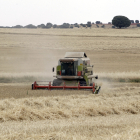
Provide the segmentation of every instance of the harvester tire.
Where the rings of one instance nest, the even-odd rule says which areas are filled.
[[[31,89],[32,87],[32,91],[33,89],[34,84],[32,84]]]
[[[61,85],[63,81],[59,79],[54,79],[53,82],[53,86],[60,86]]]
[[[86,81],[85,80],[81,80],[80,82],[80,86],[87,86]]]
[[[95,91],[94,95],[95,94],[99,94],[99,93],[101,89],[100,85]]]
[[[90,83],[90,86],[93,86],[93,83]]]

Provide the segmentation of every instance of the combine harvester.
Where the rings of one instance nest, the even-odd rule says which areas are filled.
[[[56,68],[56,75],[53,77],[57,77],[51,83],[50,81],[46,84],[47,81],[35,81],[32,85],[32,89],[34,90],[39,89],[49,89],[47,90],[56,89],[64,89],[62,90],[69,89],[76,89],[81,90],[79,89],[91,90],[94,92],[92,93],[98,94],[100,90],[101,87],[96,84],[92,81],[93,78],[98,79],[98,78],[97,74],[95,77],[93,74],[93,66],[90,65],[90,60],[84,52],[66,52],[65,57],[61,59],[59,59],[58,64]],[[54,69],[53,67],[53,71],[54,73]],[[45,84],[43,83],[45,82]]]

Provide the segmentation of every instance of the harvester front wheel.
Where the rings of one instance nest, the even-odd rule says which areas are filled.
[[[53,82],[53,86],[60,86],[61,85],[63,81],[59,79],[54,79]]]
[[[94,94],[98,94],[100,92],[101,88],[100,86],[97,86],[95,90]]]
[[[81,80],[80,82],[80,86],[87,86],[86,81],[85,80]]]
[[[33,91],[34,88],[34,84],[33,83],[31,87]]]

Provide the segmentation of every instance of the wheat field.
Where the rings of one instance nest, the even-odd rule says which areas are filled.
[[[58,140],[62,139],[71,140],[92,140],[90,139],[101,140],[117,140],[121,139],[138,140],[140,139],[140,28],[126,29],[103,29],[93,28],[91,29],[0,29],[0,129],[0,139],[14,140],[29,139],[34,140],[41,139]],[[52,67],[57,65],[58,59],[63,57],[66,51],[84,51],[91,60],[91,64],[94,65],[94,74],[98,74],[99,79],[94,81],[102,86],[100,93],[95,95],[91,91],[79,90],[81,91],[71,90],[54,90],[50,91],[46,90],[31,90],[31,84],[36,80],[47,80],[52,81],[53,79]]]

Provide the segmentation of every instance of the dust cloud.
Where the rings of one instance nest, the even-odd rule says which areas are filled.
[[[15,51],[7,52],[13,54],[7,57],[7,56],[0,57],[3,59],[5,59],[2,68],[1,66],[0,80],[3,82],[8,82],[6,81],[12,82],[10,81],[18,82],[23,80],[23,82],[29,81],[30,83],[32,80],[36,80],[43,81],[41,80],[47,81],[51,81],[54,79],[55,71],[53,74],[52,69],[54,67],[56,71],[56,67],[59,59],[64,56],[65,52],[64,54],[61,54],[62,51],[57,51],[49,49],[41,48],[17,48]],[[6,53],[5,55],[7,55]]]

